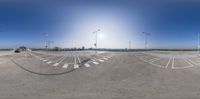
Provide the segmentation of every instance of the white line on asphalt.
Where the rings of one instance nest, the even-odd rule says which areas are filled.
[[[58,62],[63,59],[66,55],[61,56],[58,60],[57,58],[56,62]]]
[[[65,64],[61,67],[67,69],[68,68],[68,64]]]
[[[182,69],[191,68],[193,66],[187,66],[183,67],[175,67],[172,69]]]
[[[96,64],[96,65],[100,63],[93,61],[92,63]]]
[[[99,60],[98,61],[103,62],[105,61],[101,59],[97,59]]]
[[[60,63],[57,63],[53,64],[53,66],[58,66],[59,64]]]
[[[186,61],[191,67],[195,66],[191,63],[190,63],[188,59],[184,59],[184,61]]]
[[[101,62],[104,62],[104,60],[93,57],[95,58],[92,58]]]
[[[80,63],[81,63],[80,59],[78,55],[76,55],[79,62]]]
[[[192,63],[192,64],[199,65],[198,63],[192,61],[192,60],[188,58],[188,61]]]
[[[190,64],[190,66],[178,67],[174,67],[171,69],[184,69],[193,67],[194,65],[189,62],[188,60],[184,59],[183,60],[189,64]]]
[[[174,69],[174,58],[173,56],[172,63],[172,69]]]
[[[86,67],[90,67],[91,66],[87,63],[83,65]]]
[[[164,66],[153,63],[148,63],[151,64],[153,66],[161,68],[164,68]]]
[[[147,61],[151,63],[158,60],[161,58],[152,58],[154,59],[149,59],[151,60]]]
[[[30,52],[31,53],[27,53],[29,54],[37,59],[42,60],[44,59],[40,57],[35,55]]]
[[[170,57],[166,65],[165,64],[165,68],[167,68],[172,58],[173,57]]]
[[[74,69],[80,68],[79,67],[79,65],[78,64],[74,64]]]
[[[43,60],[43,62],[46,62],[48,60]]]
[[[62,61],[65,61],[63,60],[67,58],[65,57],[64,57],[58,62],[56,62],[60,64]]]
[[[47,61],[47,64],[51,64],[52,62],[53,61],[49,61],[48,63]]]
[[[104,57],[104,58],[102,59],[107,60],[109,59]]]

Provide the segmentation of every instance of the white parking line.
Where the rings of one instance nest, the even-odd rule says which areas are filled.
[[[57,63],[53,64],[53,66],[58,66],[59,64],[60,63]]]
[[[76,55],[79,63],[81,63],[80,59],[78,55]]]
[[[97,59],[99,60],[98,61],[103,62],[105,61],[101,59]]]
[[[48,63],[47,61],[47,64],[51,64],[52,62],[53,61],[49,61]]]
[[[174,69],[174,58],[173,56],[172,63],[172,69]]]
[[[147,61],[151,63],[158,60],[161,58],[152,58],[154,59],[149,59],[151,60]]]
[[[80,68],[79,67],[79,65],[78,64],[74,64],[74,69]]]
[[[65,64],[61,67],[67,69],[68,68],[68,64]]]
[[[165,68],[167,68],[172,58],[173,57],[170,57],[166,65],[165,64]]]
[[[30,52],[27,54],[29,54],[37,59],[42,60],[44,59],[40,57],[35,55]]]
[[[185,61],[189,64],[190,64],[191,67],[195,66],[194,65],[190,63],[188,59],[184,59],[184,61]]]
[[[105,57],[102,59],[107,60],[109,59]]]
[[[58,66],[63,60],[64,62],[64,60],[66,57],[66,55],[65,55],[59,59],[58,60],[55,64],[52,65],[54,66]],[[59,60],[60,60],[60,61],[59,62]]]
[[[90,67],[91,66],[87,63],[83,65],[86,67]]]
[[[46,62],[48,60],[44,59],[43,62]]]
[[[104,62],[104,60],[100,59],[98,59],[94,57],[93,59],[97,60],[101,62]]]
[[[198,63],[194,62],[190,59],[188,57],[188,61],[195,65],[200,65]]]
[[[63,60],[67,58],[65,57],[64,57],[58,62],[56,63],[61,63],[63,61],[65,61]]]
[[[99,64],[99,63],[95,61],[91,62],[97,65]]]

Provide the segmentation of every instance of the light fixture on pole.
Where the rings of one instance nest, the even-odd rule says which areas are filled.
[[[145,32],[141,32],[145,35],[145,48],[147,51],[148,47],[148,36],[150,36],[150,33]]]
[[[198,47],[197,45],[198,54],[200,54],[200,33],[198,33]]]
[[[98,36],[98,32],[101,30],[99,29],[95,31],[92,33],[96,35],[96,41],[94,45],[96,50],[96,54],[97,52],[97,44]]]

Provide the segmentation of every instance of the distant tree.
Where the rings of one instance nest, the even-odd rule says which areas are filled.
[[[63,49],[59,47],[58,47],[54,47],[53,50],[55,51],[59,51]]]
[[[85,48],[86,47],[82,46],[82,50],[85,50]]]

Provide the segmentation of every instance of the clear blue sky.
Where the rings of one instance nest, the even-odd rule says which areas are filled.
[[[48,1],[32,2],[10,2],[6,1],[0,1],[0,48],[15,47],[22,45],[30,47],[44,47],[44,40],[53,40],[53,46],[68,47],[79,47],[83,46],[88,47],[95,47],[93,46],[95,39],[94,35],[92,32],[101,28],[100,35],[103,36],[98,38],[99,44],[98,46],[102,48],[124,48],[128,47],[128,41],[131,41],[132,48],[145,48],[145,37],[141,32],[147,32],[151,33],[149,40],[149,47],[154,48],[197,48],[197,33],[200,32],[200,1],[194,0],[146,0],[76,0],[62,0],[47,2]],[[48,33],[48,37],[44,36]]]

